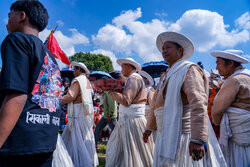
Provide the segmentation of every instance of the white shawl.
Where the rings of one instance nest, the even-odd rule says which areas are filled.
[[[78,82],[80,86],[81,95],[82,97],[82,101],[84,113],[86,115],[93,115],[94,111],[93,105],[92,94],[93,89],[92,88],[91,84],[85,75],[81,75],[77,77],[72,81],[72,85],[74,82]],[[73,102],[72,102],[68,104],[68,110],[69,120],[68,125],[70,128],[73,124],[74,113],[73,108]]]
[[[166,78],[168,81],[168,85],[167,90],[164,107],[163,125],[162,128],[162,143],[165,143],[161,146],[160,153],[160,164],[162,165],[166,163],[167,161],[172,162],[174,162],[176,158],[176,154],[180,140],[182,124],[182,120],[183,106],[181,96],[181,88],[183,84],[186,74],[189,68],[193,63],[188,61],[182,60],[172,66],[168,72]]]

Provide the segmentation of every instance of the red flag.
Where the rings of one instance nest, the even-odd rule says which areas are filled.
[[[48,42],[46,46],[53,55],[56,58],[60,60],[64,63],[70,65],[70,62],[67,56],[66,55],[61,49],[53,34],[52,33],[49,37]]]

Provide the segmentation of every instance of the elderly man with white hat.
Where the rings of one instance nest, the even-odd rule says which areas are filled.
[[[135,71],[141,71],[141,66],[136,61],[131,58],[126,58],[124,59],[118,59],[117,63],[122,66],[122,71],[123,76],[127,78],[122,93],[114,91],[109,92],[110,96],[115,100],[120,103],[119,110],[119,118],[117,123],[111,135],[107,145],[106,154],[106,167],[151,167],[153,163],[153,145],[154,145],[152,137],[150,139],[151,142],[145,144],[142,139],[142,135],[146,124],[145,112],[146,96],[146,91],[144,82],[142,77]]]
[[[191,57],[194,51],[194,47],[190,39],[180,33],[172,32],[164,32],[157,36],[156,44],[164,59],[169,65],[169,67],[165,74],[162,76],[158,85],[153,99],[154,103],[150,109],[154,112],[151,112],[147,119],[146,129],[143,136],[144,141],[146,142],[152,131],[157,130],[157,135],[155,145],[154,158],[153,167],[167,167],[186,166],[190,167],[195,166],[206,166],[210,163],[210,166],[226,166],[225,162],[214,133],[208,121],[207,109],[208,101],[208,81],[202,69],[198,65],[185,60]],[[209,149],[205,149],[207,145]]]
[[[229,167],[240,166],[250,166],[250,70],[243,68],[241,64],[247,64],[249,61],[242,56],[243,52],[240,50],[227,50],[223,51],[215,51],[211,52],[211,55],[217,58],[216,63],[217,64],[216,68],[221,76],[222,76],[226,79],[220,90],[214,100],[211,111],[212,115],[212,119],[215,124],[220,124],[220,139],[219,141],[226,160]]]
[[[93,115],[94,113],[92,97],[92,89],[90,81],[87,79],[86,74],[89,74],[90,72],[84,63],[78,62],[71,62],[71,65],[75,68],[73,73],[75,77],[72,82],[70,87],[66,95],[62,99],[61,104],[68,104],[68,123],[62,135],[63,140],[68,151],[71,157],[75,167],[85,166],[88,167],[98,166],[98,159],[96,151],[93,130]]]

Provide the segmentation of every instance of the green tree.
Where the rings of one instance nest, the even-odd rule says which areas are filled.
[[[100,71],[109,72],[114,70],[112,63],[112,62],[109,57],[105,56],[101,54],[95,54],[79,52],[80,53],[76,53],[71,57],[69,59],[70,61],[83,62],[87,67],[90,71]]]

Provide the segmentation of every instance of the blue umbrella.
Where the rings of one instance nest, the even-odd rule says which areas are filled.
[[[111,78],[113,77],[109,74],[103,71],[92,71],[91,74],[90,73],[88,77],[95,78],[96,79],[107,78]]]
[[[73,71],[73,68],[67,67],[68,68],[64,68],[60,71]]]
[[[74,77],[73,72],[73,68],[65,68],[60,71],[62,78],[65,78],[66,77],[70,79],[70,82]]]
[[[121,71],[116,71],[118,70],[114,71],[109,72],[109,73],[112,77],[116,79],[120,79],[121,77]]]
[[[166,71],[168,67],[168,64],[165,63],[165,61],[159,61],[157,62],[152,62],[144,63],[142,66],[142,70],[147,72],[152,78],[156,78],[160,77],[161,73]]]

